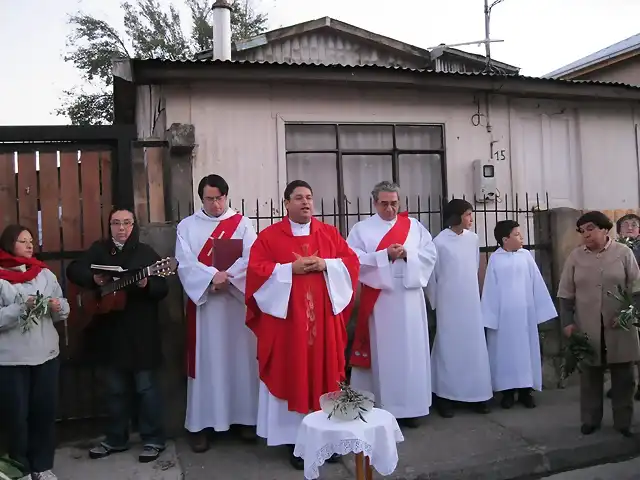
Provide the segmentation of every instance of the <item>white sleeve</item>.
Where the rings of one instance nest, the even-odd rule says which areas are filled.
[[[406,254],[406,267],[403,282],[405,288],[409,289],[426,288],[435,266],[437,257],[437,251],[431,235],[421,223],[412,219],[412,227],[419,228],[420,234],[420,242],[417,248],[405,248]]]
[[[292,285],[292,263],[286,264],[277,264],[268,280],[255,292],[253,296],[259,309],[264,313],[275,317],[285,319],[287,316],[289,301]]]
[[[484,325],[484,327],[495,330],[499,328],[500,298],[500,291],[494,266],[496,262],[492,257],[490,257],[485,275],[481,299],[481,308]]]
[[[212,266],[206,266],[198,260],[198,254],[194,252],[186,239],[183,235],[182,224],[178,226],[175,253],[176,258],[179,263],[178,268],[178,275],[184,290],[188,297],[198,306],[204,304],[207,299],[210,285],[214,275],[218,271]]]
[[[546,284],[531,252],[528,258],[530,271],[530,275],[533,291],[533,296],[535,307],[537,325],[552,319],[556,318],[558,314]]]
[[[325,259],[326,269],[324,276],[331,302],[334,315],[341,313],[349,304],[353,294],[352,281],[348,270],[341,259]]]
[[[358,256],[360,263],[359,281],[363,284],[376,289],[393,289],[393,283],[391,265],[386,249],[374,252],[367,252],[365,244],[361,237],[359,225],[357,223],[351,231],[347,238],[347,242],[349,246]]]

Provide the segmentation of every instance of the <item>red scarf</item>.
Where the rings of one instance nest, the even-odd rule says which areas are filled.
[[[9,283],[16,284],[28,282],[34,279],[42,270],[48,268],[46,264],[36,259],[37,258],[16,257],[5,251],[0,249],[0,280],[8,281]],[[26,271],[12,270],[23,265],[27,267]]]

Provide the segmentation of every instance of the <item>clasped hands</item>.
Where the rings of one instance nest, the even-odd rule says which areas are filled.
[[[292,270],[294,274],[304,274],[316,272],[321,272],[326,270],[326,264],[325,260],[317,256],[317,252],[316,252],[310,256],[302,256],[293,251],[296,259],[292,264]]]
[[[228,286],[230,277],[231,279],[234,276],[225,271],[219,271],[215,273],[211,283],[210,291],[215,292],[221,290],[226,290]]]
[[[406,251],[403,246],[404,245],[398,244],[391,244],[387,249],[387,253],[389,258],[392,262],[398,259],[406,259]]]
[[[49,309],[53,312],[57,313],[61,311],[61,305],[59,299],[55,298],[51,298],[48,303]],[[35,305],[35,296],[29,296],[25,302],[28,308],[33,308]]]

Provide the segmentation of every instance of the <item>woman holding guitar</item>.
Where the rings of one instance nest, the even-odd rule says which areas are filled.
[[[21,465],[25,476],[21,480],[55,480],[56,476],[50,471],[53,467],[55,446],[55,421],[58,391],[59,353],[59,338],[53,322],[66,320],[69,313],[69,306],[56,277],[45,264],[34,258],[34,237],[29,229],[19,225],[8,225],[0,236],[0,424],[8,435],[8,452],[10,457]]]
[[[102,458],[128,449],[133,394],[130,390],[130,384],[135,385],[138,411],[139,431],[144,447],[139,457],[139,462],[150,462],[156,459],[165,447],[162,400],[157,372],[161,363],[161,339],[159,319],[159,302],[168,294],[168,284],[162,276],[150,276],[139,273],[149,270],[149,266],[160,261],[160,257],[150,246],[139,241],[139,230],[134,213],[129,208],[114,208],[109,217],[110,238],[95,242],[84,255],[70,264],[66,271],[69,281],[81,288],[95,290],[108,288],[114,281],[113,275],[96,271],[95,265],[121,267],[126,272],[112,274],[126,279],[128,275],[136,275],[133,282],[118,293],[124,292],[126,301],[119,308],[95,315],[86,330],[86,349],[96,354],[95,360],[106,369],[106,405],[109,417],[105,441],[90,450],[89,454],[92,459]],[[83,322],[90,320],[84,317]]]

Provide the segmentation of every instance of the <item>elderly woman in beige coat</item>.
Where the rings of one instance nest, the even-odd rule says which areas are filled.
[[[565,336],[569,337],[576,330],[587,334],[597,355],[596,361],[584,368],[580,378],[581,430],[586,436],[600,428],[603,414],[603,384],[604,372],[608,367],[611,371],[612,391],[612,404],[614,427],[625,437],[633,436],[630,430],[633,414],[633,397],[635,389],[633,369],[633,362],[640,360],[640,347],[636,329],[624,330],[617,323],[620,306],[619,302],[608,294],[621,286],[628,291],[633,291],[634,284],[640,280],[640,270],[631,249],[620,243],[612,241],[608,234],[613,225],[606,215],[596,210],[584,214],[577,221],[577,230],[582,235],[583,245],[573,250],[565,263],[559,285],[560,313]]]

